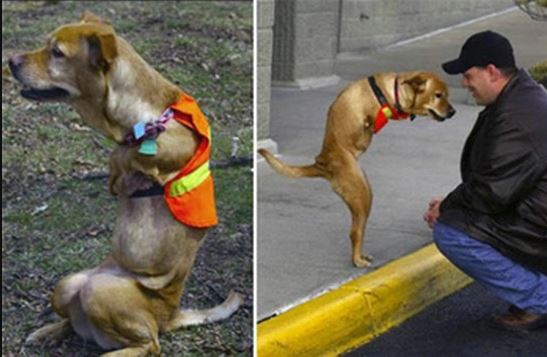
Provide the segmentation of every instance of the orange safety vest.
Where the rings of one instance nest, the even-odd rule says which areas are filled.
[[[211,150],[211,142],[210,129],[206,118],[193,98],[187,94],[183,93],[178,101],[170,106],[174,113],[173,118],[196,133],[200,139],[194,155],[175,177],[164,185],[164,197],[167,205],[174,217],[179,221],[189,226],[200,228],[210,227],[218,223],[215,203],[213,179],[209,167],[209,161]]]

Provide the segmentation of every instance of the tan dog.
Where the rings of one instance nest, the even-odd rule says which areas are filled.
[[[380,104],[366,77],[347,86],[337,97],[329,108],[322,151],[315,159],[315,163],[307,166],[288,166],[263,148],[258,151],[263,156],[273,169],[286,176],[295,178],[304,177],[322,177],[330,181],[332,188],[344,201],[351,211],[352,219],[350,235],[352,246],[352,257],[354,265],[358,267],[368,267],[373,259],[370,255],[361,253],[364,233],[372,202],[372,194],[369,182],[358,164],[358,158],[370,145]],[[446,84],[435,74],[427,72],[408,72],[406,73],[379,73],[373,76],[377,84],[390,106],[392,111],[397,107],[407,114],[430,116],[440,121],[452,116],[455,112],[448,100],[448,90]]]
[[[167,122],[166,129],[157,139],[158,151],[155,156],[140,155],[137,147],[118,146],[110,160],[110,190],[119,197],[119,213],[112,238],[113,254],[97,267],[68,276],[56,285],[52,298],[53,308],[64,320],[44,327],[30,335],[27,341],[32,342],[60,337],[72,329],[85,339],[92,340],[105,349],[120,349],[105,355],[112,356],[141,356],[160,353],[158,334],[184,326],[220,320],[229,317],[242,303],[242,297],[233,291],[224,303],[210,310],[198,311],[180,311],[179,305],[184,285],[207,230],[185,226],[173,218],[161,195],[135,199],[129,197],[134,191],[149,187],[154,181],[162,185],[175,175],[193,155],[198,142],[196,134],[174,120]],[[180,96],[181,90],[165,79],[145,62],[126,41],[116,35],[112,27],[91,13],[85,12],[80,22],[60,27],[49,36],[46,46],[36,51],[12,57],[9,62],[11,72],[25,87],[21,93],[23,97],[34,100],[64,101],[75,108],[85,122],[119,144],[137,121],[149,122],[158,118],[163,111]]]

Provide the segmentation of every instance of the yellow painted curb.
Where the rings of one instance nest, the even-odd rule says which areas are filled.
[[[470,283],[471,279],[458,270],[441,255],[433,244],[388,264],[381,268],[347,283],[336,289],[259,324],[257,349],[259,357],[304,356],[328,356],[337,355],[363,344],[414,315],[428,305],[435,302]]]

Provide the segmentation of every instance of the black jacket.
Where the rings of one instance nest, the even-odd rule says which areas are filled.
[[[462,183],[453,190],[441,203],[439,221],[459,229],[476,239],[488,243],[510,258],[524,265],[547,274],[547,92],[531,78],[526,71],[520,70],[509,82],[493,104],[486,107],[480,114],[465,144],[461,159]]]

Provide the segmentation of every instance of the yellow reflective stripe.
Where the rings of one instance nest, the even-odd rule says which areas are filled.
[[[207,161],[187,176],[182,177],[173,182],[170,187],[170,196],[176,196],[181,195],[195,188],[205,181],[209,177],[210,173],[209,166],[209,161]]]
[[[385,107],[381,109],[386,117],[387,118],[392,118],[393,116],[393,114],[390,108],[389,107]]]

